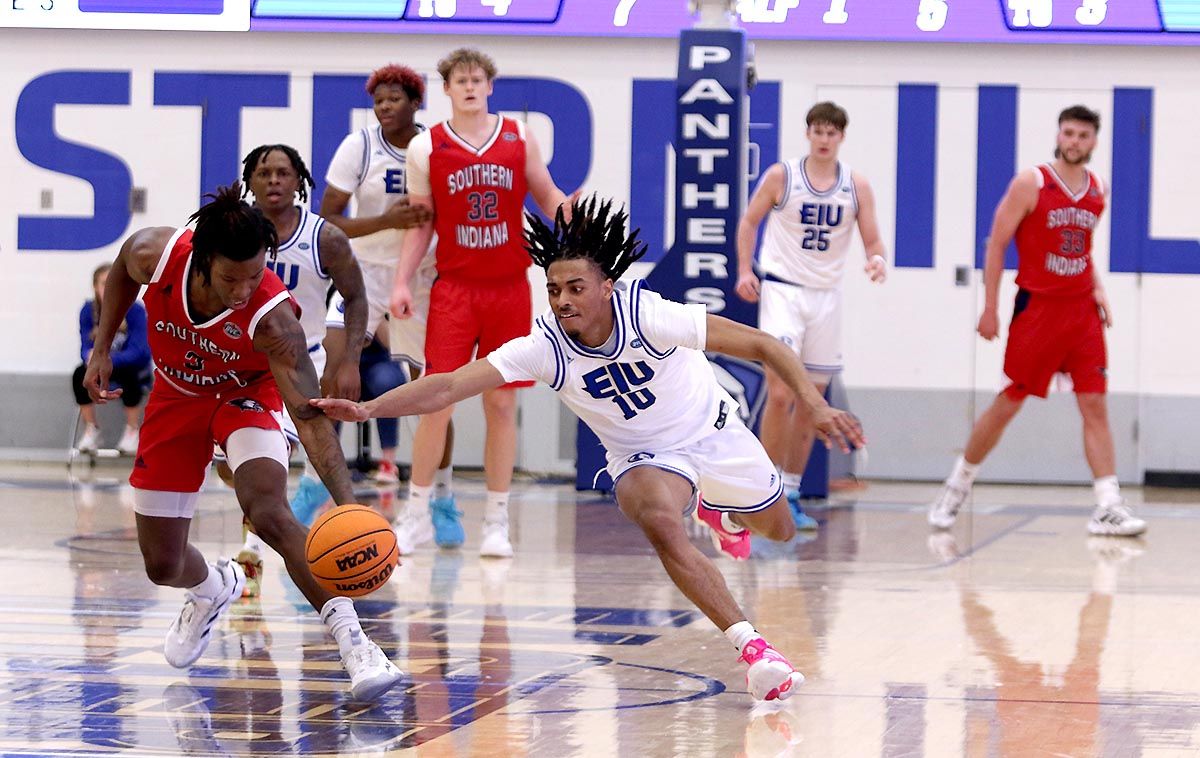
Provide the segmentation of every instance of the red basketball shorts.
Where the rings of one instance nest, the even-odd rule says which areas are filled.
[[[281,431],[282,401],[274,381],[260,381],[249,387],[215,396],[190,397],[162,387],[163,383],[156,383],[147,404],[130,485],[139,489],[186,493],[199,491],[212,456],[214,442],[222,447],[232,432],[249,427]]]
[[[528,281],[523,274],[518,278],[496,282],[476,282],[439,278],[431,289],[425,348],[426,374],[449,373],[469,363],[474,355],[475,359],[483,358],[506,342],[529,334],[531,329],[531,295]],[[533,382],[515,382],[504,385],[505,389],[532,386]]]
[[[1102,322],[1092,294],[1069,297],[1046,296],[1021,290],[1018,294],[1005,354],[1004,371],[1012,383],[1005,391],[1016,399],[1029,395],[1046,398],[1051,380],[1057,372],[1070,375],[1076,393],[1105,393],[1107,386],[1106,378],[1107,358]]]

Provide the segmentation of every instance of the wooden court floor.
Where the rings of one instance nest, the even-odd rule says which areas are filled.
[[[129,494],[119,467],[88,469],[2,464],[0,479],[0,753],[7,755],[249,755],[592,756],[1165,756],[1200,755],[1200,569],[1200,493],[1131,491],[1151,529],[1142,541],[1087,538],[1089,488],[981,487],[953,534],[932,535],[924,522],[924,504],[934,486],[877,484],[814,511],[822,530],[785,545],[756,545],[752,561],[717,563],[754,623],[809,679],[783,707],[752,703],[732,647],[671,585],[646,543],[609,502],[556,485],[521,483],[513,507],[517,556],[509,561],[481,560],[476,554],[482,487],[466,479],[457,483],[469,535],[461,553],[423,548],[359,608],[369,632],[410,677],[374,707],[350,701],[334,645],[286,577],[279,559],[268,560],[262,602],[241,602],[222,620],[206,655],[189,672],[169,668],[160,653],[163,634],[180,607],[181,592],[156,588],[144,578],[133,535]],[[230,491],[214,487],[203,497],[192,535],[209,558],[237,551],[241,522]],[[368,491],[369,502],[392,509],[395,496]]]

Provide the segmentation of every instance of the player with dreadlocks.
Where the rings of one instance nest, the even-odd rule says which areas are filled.
[[[329,420],[307,402],[320,392],[295,303],[278,277],[265,266],[279,244],[274,227],[259,210],[243,202],[239,185],[219,189],[191,219],[196,229],[160,227],[139,230],[124,242],[107,279],[95,341],[84,382],[93,400],[102,403],[120,396],[122,390],[108,391],[112,365],[109,352],[114,333],[144,284],[150,349],[157,377],[150,396],[132,474],[139,545],[148,577],[154,584],[188,589],[183,610],[168,631],[163,653],[171,666],[187,668],[204,653],[219,615],[242,593],[246,577],[238,563],[225,559],[209,564],[188,540],[189,527],[215,443],[226,452],[240,506],[265,542],[284,558],[292,580],[316,609],[337,643],[356,698],[371,700],[397,683],[402,674],[363,633],[351,599],[333,596],[313,580],[303,550],[307,531],[292,516],[286,498],[288,447],[280,423],[285,402],[311,461],[339,504],[352,502],[353,494],[341,447]]]
[[[822,440],[843,447],[864,442],[855,418],[828,406],[810,381],[800,360],[779,341],[756,329],[707,313],[702,305],[670,302],[638,282],[617,283],[630,264],[643,255],[646,246],[626,230],[627,214],[595,199],[573,205],[570,223],[559,213],[552,228],[530,215],[528,249],[533,260],[546,271],[550,310],[537,319],[533,334],[510,341],[487,356],[452,373],[424,378],[365,404],[331,399],[311,401],[334,418],[359,421],[373,416],[427,413],[510,381],[539,380],[549,384],[605,445],[620,510],[644,532],[673,582],[731,640],[748,666],[747,684],[758,699],[786,699],[804,678],[748,623],[714,564],[689,541],[682,519],[691,511],[710,528],[719,547],[736,558],[749,556],[749,532],[785,542],[796,533],[776,470],[757,439],[740,421],[735,403],[717,382],[704,350],[762,362],[778,373],[811,409]]]
[[[367,319],[367,299],[362,275],[345,232],[307,209],[308,191],[314,182],[303,159],[293,147],[283,144],[259,145],[243,159],[243,193],[253,193],[254,205],[275,227],[279,243],[274,260],[268,263],[301,306],[300,323],[306,338],[309,355],[319,376],[323,394],[357,400],[360,389],[359,361]],[[326,333],[326,313],[330,283],[344,299],[344,330],[354,336],[338,361],[327,361],[322,341]],[[247,576],[244,596],[258,596],[261,584],[263,541],[247,527],[245,543],[237,558]],[[284,431],[293,445],[299,441],[294,422],[285,415]],[[307,457],[303,477],[317,478]],[[228,469],[219,465],[218,469],[226,478]]]

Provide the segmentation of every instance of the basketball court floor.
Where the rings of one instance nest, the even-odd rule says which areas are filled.
[[[144,577],[134,537],[130,495],[119,467],[75,468],[75,479],[61,466],[2,464],[0,473],[0,753],[8,755],[182,755],[659,756],[1168,756],[1200,754],[1200,658],[1194,650],[1200,624],[1199,493],[1131,490],[1151,526],[1144,540],[1087,538],[1090,488],[983,487],[953,533],[931,536],[923,512],[934,486],[879,483],[813,511],[823,528],[786,545],[758,545],[750,562],[717,561],[753,621],[809,678],[784,706],[752,703],[732,646],[672,587],[647,544],[609,501],[561,485],[521,483],[513,507],[516,559],[483,561],[475,554],[483,486],[464,478],[457,483],[469,539],[461,553],[423,548],[358,609],[374,639],[409,673],[409,679],[373,707],[350,701],[335,647],[275,561],[267,564],[262,602],[242,602],[221,621],[206,655],[188,672],[170,668],[160,654],[164,632],[181,605],[181,591],[155,588]],[[202,500],[192,535],[208,556],[229,555],[240,546],[240,518],[229,490],[210,488]],[[363,495],[367,502],[394,509],[394,500]]]

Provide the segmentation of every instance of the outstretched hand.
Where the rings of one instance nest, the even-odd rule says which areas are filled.
[[[814,412],[815,434],[830,449],[836,444],[842,452],[849,453],[852,448],[866,447],[866,440],[860,422],[853,414],[827,406]]]
[[[370,415],[364,404],[338,398],[315,398],[309,400],[310,405],[320,408],[328,418],[343,422],[362,422],[369,419]]]

